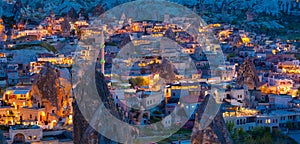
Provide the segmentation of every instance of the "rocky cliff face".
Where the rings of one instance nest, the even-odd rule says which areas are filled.
[[[40,100],[47,104],[45,108],[49,110],[53,107],[57,107],[57,111],[56,113],[57,115],[62,117],[68,115],[71,111],[70,105],[69,103],[69,99],[71,95],[71,80],[69,71],[66,69],[59,69],[55,68],[50,64],[46,64],[44,68],[43,68],[38,76],[37,80],[34,83],[32,87],[33,91],[32,92],[36,99]]]
[[[92,128],[82,115],[78,106],[77,103],[74,103],[73,106],[74,115],[73,113],[74,120],[73,123],[73,132],[74,132],[73,136],[73,140],[74,144],[80,144],[84,143],[88,144],[93,143],[98,143],[98,132],[97,132],[93,129]]]
[[[117,143],[103,136],[91,127],[82,114],[76,102],[73,104],[74,110],[74,121],[73,125],[74,133],[74,143],[77,144],[84,144],[82,143],[89,144],[96,144],[94,143],[103,144],[110,144]],[[109,109],[111,114],[120,119],[121,115],[114,105],[114,102],[108,88],[103,74],[99,72],[96,72],[96,76],[95,77],[97,89],[98,93],[102,100],[102,101],[107,109]],[[93,107],[97,107],[96,105]],[[86,107],[90,107],[92,106],[88,106]]]
[[[199,108],[196,113],[196,120],[191,139],[191,143],[194,144],[201,144],[205,143],[216,144],[232,144],[233,142],[228,131],[224,120],[220,111],[219,112],[218,110],[216,115],[212,120],[210,124],[210,120],[212,118],[208,116],[213,116],[213,112],[212,114],[207,116],[205,113],[206,111],[207,113],[206,109],[212,109],[214,108],[209,106],[214,106],[215,101],[213,98],[209,98],[212,96],[206,96],[204,100]],[[208,122],[200,123],[201,119],[207,119]],[[206,128],[205,125],[208,124]]]
[[[283,13],[291,13],[292,10],[300,8],[300,4],[295,1],[297,0],[286,1],[288,0],[277,0],[270,3],[269,0],[247,0],[249,1],[241,0],[222,0],[218,1],[212,0],[198,0],[200,1],[192,0],[169,0],[182,5],[190,6],[188,7],[197,6],[203,10],[208,9],[216,9],[214,10],[222,9],[225,3],[226,9],[242,10],[249,9],[253,9],[254,12],[259,14],[264,13],[270,15],[279,15]],[[39,13],[39,15],[44,13],[48,13],[52,10],[54,10],[56,14],[60,14],[67,13],[73,7],[78,13],[81,8],[88,10],[92,10],[100,3],[104,9],[109,9],[113,7],[123,3],[133,1],[131,0],[75,0],[77,1],[71,0],[42,0],[44,1],[36,0],[19,0],[24,6],[24,8],[27,14],[31,14],[35,15],[35,14]],[[7,5],[7,1],[1,1],[0,5],[1,4],[5,5],[4,11],[5,15],[13,15],[14,13],[9,12],[5,9]],[[0,7],[0,14],[1,16],[2,7]]]
[[[238,73],[237,80],[236,82],[238,86],[242,87],[243,85],[248,86],[246,87],[250,90],[253,90],[259,87],[259,81],[258,74],[256,70],[255,66],[252,60],[250,59],[248,59],[243,62],[243,63],[239,68]]]
[[[175,80],[176,78],[176,73],[177,71],[174,65],[168,60],[164,58],[163,57],[161,64],[154,64],[150,66],[150,69],[151,73],[159,73],[160,77],[164,79],[168,82],[171,82]]]

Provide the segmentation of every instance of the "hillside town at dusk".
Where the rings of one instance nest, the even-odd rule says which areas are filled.
[[[129,13],[122,13],[112,18],[109,23],[97,23],[106,12],[129,1],[121,0],[106,1],[96,0],[85,1],[57,0],[47,3],[48,0],[31,2],[26,0],[5,0],[1,2],[0,37],[0,144],[7,144],[104,144],[120,143],[113,140],[93,126],[83,112],[82,107],[98,107],[95,102],[87,97],[76,97],[95,87],[86,83],[82,88],[76,82],[92,80],[96,85],[97,93],[110,113],[123,122],[133,126],[148,127],[158,130],[162,128],[164,132],[150,131],[136,132],[139,138],[131,138],[137,141],[126,143],[138,143],[149,144],[153,138],[153,143],[164,144],[209,144],[230,143],[263,144],[278,143],[289,144],[300,143],[300,2],[296,0],[274,0],[270,2],[266,0],[250,0],[246,2],[238,0],[204,0],[170,1],[187,8],[204,20],[195,28],[197,35],[190,31],[192,23],[197,18],[177,17],[167,11],[160,17],[154,14],[151,20],[134,20]],[[92,61],[95,56],[94,69],[87,69],[95,75],[77,74],[74,65],[88,66]],[[206,117],[207,111],[215,109],[215,113]],[[203,119],[211,121],[203,129]],[[81,100],[90,105],[82,106]],[[105,32],[108,36],[102,39]],[[96,35],[100,37],[91,40]]]

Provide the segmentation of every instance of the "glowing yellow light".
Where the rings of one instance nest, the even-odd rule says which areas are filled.
[[[278,52],[274,49],[273,48],[272,52],[275,56],[276,54]]]
[[[150,61],[149,64],[153,64],[154,62],[155,61]]]
[[[282,72],[286,73],[286,69],[284,68],[283,67]]]
[[[42,111],[41,114],[44,118],[45,115],[45,112]]]
[[[218,24],[213,24],[214,27],[220,27],[222,25],[220,24],[216,23]]]
[[[249,43],[250,42],[250,38],[246,37],[243,37],[242,40],[243,43]]]

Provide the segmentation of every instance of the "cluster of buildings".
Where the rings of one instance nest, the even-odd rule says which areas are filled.
[[[0,61],[0,86],[1,90],[0,97],[0,125],[6,129],[0,139],[1,142],[5,142],[10,144],[15,143],[34,143],[38,144],[43,143],[73,143],[72,136],[73,113],[72,110],[73,98],[71,92],[71,76],[69,70],[73,63],[74,57],[79,56],[86,56],[85,51],[59,53],[56,49],[58,44],[64,43],[71,44],[77,44],[77,35],[76,30],[87,25],[86,21],[82,21],[68,22],[72,27],[68,29],[63,28],[66,21],[64,18],[57,18],[52,14],[39,24],[25,23],[20,22],[11,29],[5,29],[1,18],[0,23],[1,46]],[[53,49],[52,51],[41,48],[47,46]],[[74,35],[66,34],[71,31],[75,31]],[[26,47],[35,47],[32,49],[26,50]],[[49,84],[48,90],[43,88]]]
[[[43,129],[38,126],[34,125],[28,126],[19,125],[15,125],[10,127],[7,133],[3,133],[3,142],[10,144],[17,143],[22,143],[41,144],[45,144],[49,143],[56,144],[71,144],[73,143],[71,137],[72,134],[69,132],[64,130],[56,131],[51,131],[43,132]]]
[[[0,112],[0,125],[7,127],[18,127],[17,129],[10,128],[9,133],[7,135],[7,139],[3,139],[9,143],[17,142],[19,138],[24,142],[39,142],[43,135],[43,130],[55,130],[66,129],[70,130],[73,122],[72,113],[72,104],[73,100],[68,93],[64,96],[60,93],[55,94],[53,93],[51,97],[44,97],[44,92],[38,87],[39,83],[36,81],[40,81],[39,73],[28,73],[28,77],[30,81],[26,81],[23,75],[23,80],[18,76],[18,72],[16,72],[16,75],[13,80],[9,79],[3,80],[4,85],[1,89]],[[64,73],[67,75],[66,71],[62,71],[57,68],[56,70],[59,72],[61,78],[57,79],[62,85],[67,86],[69,79],[64,77]],[[57,101],[61,100],[61,105],[56,105],[52,99],[57,99]],[[55,138],[50,141],[56,141],[59,140]],[[64,97],[68,98],[66,100],[60,99]],[[53,83],[54,87],[60,87]],[[69,112],[66,113],[61,109],[63,109]],[[70,140],[67,142],[70,142],[72,137],[69,137]],[[49,76],[45,78],[46,79],[50,78]],[[34,133],[38,134],[33,136]],[[5,84],[7,80],[8,84]],[[33,128],[34,126],[39,128]],[[16,136],[15,134],[20,134]]]
[[[171,21],[183,21],[182,26],[189,26],[185,21],[178,18],[171,18],[166,13],[164,21],[141,21],[133,22],[123,14],[120,19],[108,25],[100,26],[102,31],[113,32],[110,38],[103,40],[105,44],[97,60],[96,69],[100,69],[104,74],[114,101],[115,106],[125,115],[125,119],[129,124],[146,125],[160,121],[164,128],[171,129],[174,124],[185,123],[184,118],[175,119],[172,115],[177,114],[183,110],[190,117],[184,127],[192,129],[196,118],[195,112],[208,94],[214,95],[217,104],[222,104],[221,109],[225,122],[234,124],[234,128],[249,131],[256,127],[268,127],[272,130],[276,129],[280,130],[300,128],[300,103],[299,94],[300,90],[299,41],[283,41],[279,39],[273,39],[263,34],[252,33],[240,29],[233,25],[219,24],[211,24],[205,27],[200,27],[198,32],[210,31],[215,34],[220,43],[220,48],[212,45],[205,46],[194,37],[186,32],[184,27],[177,26]],[[18,44],[30,43],[36,41],[50,43],[55,47],[58,42],[66,41],[70,44],[76,44],[77,36],[83,39],[93,34],[100,34],[96,27],[89,27],[88,21],[82,20],[69,22],[64,18],[57,18],[52,14],[38,25],[33,25],[21,23],[15,26],[10,36],[0,20],[0,38],[3,50],[0,54],[0,85],[1,89],[0,110],[0,125],[10,126],[8,132],[4,134],[4,138],[8,143],[19,142],[42,143],[72,143],[69,132],[73,122],[73,112],[65,113],[65,109],[72,109],[72,96],[70,91],[66,96],[57,96],[60,106],[51,104],[51,100],[40,95],[37,89],[41,89],[36,84],[41,75],[45,75],[44,69],[54,69],[53,73],[58,73],[59,82],[65,82],[56,86],[61,87],[70,81],[67,73],[73,64],[74,58],[88,59],[92,52],[89,44],[78,43],[84,48],[67,54],[37,53],[35,57],[28,61],[14,61],[15,52],[6,51]],[[211,68],[208,57],[214,57],[216,61],[222,61],[218,57],[221,49],[226,60],[215,68]],[[173,44],[167,40],[163,42],[159,42],[164,36],[177,44]],[[63,28],[66,23],[70,25],[69,29]],[[214,91],[215,87],[224,91]],[[115,30],[108,29],[111,25]]]
[[[225,90],[214,97],[218,103],[222,103],[221,111],[223,112],[223,117],[227,123],[234,123],[234,128],[249,131],[256,127],[269,127],[272,129],[285,130],[286,128],[295,129],[299,127],[299,88],[299,41],[290,40],[286,41],[271,38],[263,34],[258,34],[245,31],[233,25],[219,24],[212,24],[207,26],[217,37],[220,43],[226,62],[215,69],[210,69],[207,55],[217,55],[216,48],[210,49],[203,49],[199,43],[181,28],[165,22],[146,21],[142,22],[130,22],[128,19],[128,24],[117,31],[106,42],[107,44],[104,50],[105,56],[105,74],[115,100],[116,105],[122,107],[130,120],[130,115],[136,115],[137,112],[125,106],[137,106],[147,111],[147,117],[143,117],[130,122],[137,124],[145,125],[151,122],[151,118],[162,118],[181,108],[191,112],[197,109],[206,95],[211,93],[211,85]],[[166,37],[179,43],[182,48],[178,51],[175,46],[171,47],[153,46],[155,38]],[[126,48],[127,41],[123,42],[126,37],[130,38],[134,46],[138,48],[130,51],[131,57],[124,59],[121,57],[115,58],[121,50]],[[160,79],[165,78],[163,72],[154,70],[159,65],[164,65],[168,70],[170,76],[174,73],[174,79],[170,82],[159,83]],[[189,76],[180,74],[182,70],[191,69],[185,62],[194,63],[196,72]],[[170,118],[171,123],[161,121],[166,128],[171,128],[172,124],[181,121]],[[113,67],[121,68],[129,65],[133,67],[126,72],[121,70],[117,71],[113,71]],[[190,123],[185,124],[188,128],[190,124],[192,124],[196,114],[191,113]],[[140,84],[131,83],[129,79],[136,79],[140,77]],[[165,58],[171,61],[173,66],[168,67],[164,62]],[[181,61],[177,60],[179,55]],[[214,76],[209,75],[210,71]]]
[[[245,84],[243,89],[247,94],[245,95],[247,99],[239,99],[244,104],[240,105],[227,104],[224,109],[223,116],[226,122],[234,124],[234,128],[249,131],[256,127],[268,127],[272,130],[276,129],[278,130],[295,129],[299,129],[299,111],[298,107],[299,91],[299,75],[298,71],[299,65],[299,42],[295,40],[289,40],[285,41],[278,39],[273,39],[263,34],[258,34],[244,31],[239,29],[234,26],[222,25],[223,26],[214,27],[214,32],[218,34],[222,49],[229,63],[236,65],[236,72],[255,71],[255,76],[244,76],[243,81],[251,82]],[[232,90],[232,87],[242,87],[235,84],[238,79],[233,79],[230,83],[230,87],[226,88]],[[239,70],[244,65],[248,65],[243,61],[250,60],[253,66],[249,66],[245,70]],[[257,83],[251,83],[255,78],[258,79]],[[232,98],[233,98],[233,94],[226,94]],[[256,87],[253,89],[253,84]]]
[[[27,44],[34,42],[46,42],[52,45],[55,45],[60,42],[68,42],[71,44],[77,44],[78,40],[81,36],[86,34],[87,28],[89,25],[86,20],[79,19],[75,21],[70,20],[70,18],[66,17],[56,17],[54,13],[51,13],[50,15],[40,22],[38,23],[34,21],[29,21],[28,19],[20,21],[11,28],[6,28],[4,24],[2,19],[0,19],[0,48],[7,48],[5,49],[15,48],[19,45]]]

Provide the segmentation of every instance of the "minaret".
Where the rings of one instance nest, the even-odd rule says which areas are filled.
[[[122,13],[122,14],[119,21],[119,25],[123,25],[125,23],[126,17],[125,13]]]
[[[170,24],[170,17],[169,13],[165,13],[164,16],[164,23],[168,24],[169,22]]]
[[[101,52],[101,57],[100,61],[101,67],[101,71],[104,75],[105,73],[105,55],[104,50],[105,46],[104,43],[105,45],[104,37],[104,33],[102,28],[101,35],[101,42],[100,46]]]

